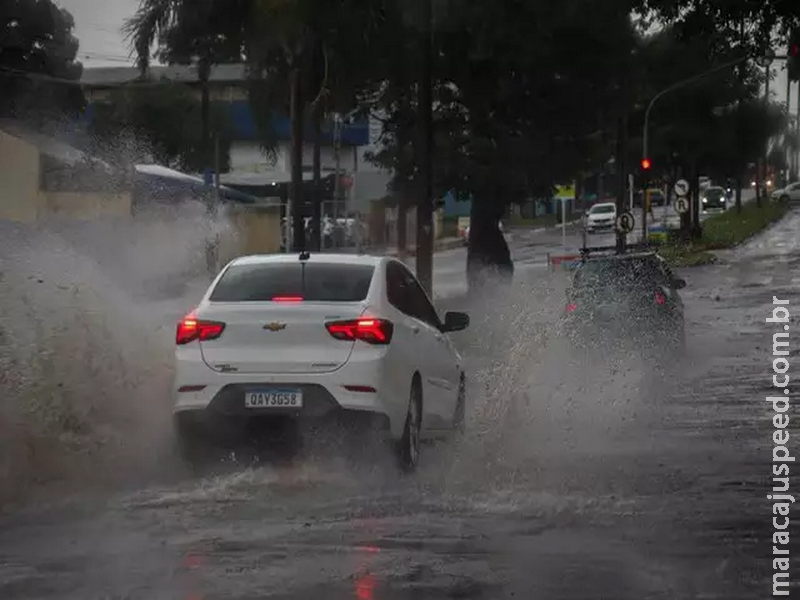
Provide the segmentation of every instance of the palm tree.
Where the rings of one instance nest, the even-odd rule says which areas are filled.
[[[201,91],[201,162],[207,169],[211,163],[210,104],[209,83],[212,65],[229,62],[240,62],[243,50],[241,34],[243,21],[246,16],[241,10],[247,8],[247,3],[235,1],[211,0],[199,3],[180,0],[141,0],[139,10],[124,24],[123,31],[132,46],[143,78],[147,72],[153,57],[172,64],[196,64]]]

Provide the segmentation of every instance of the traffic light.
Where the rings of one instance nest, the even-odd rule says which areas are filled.
[[[790,81],[800,81],[800,29],[795,29],[791,34],[789,40],[787,56],[787,74]]]
[[[649,171],[651,167],[651,160],[648,158],[643,158],[641,161],[641,166],[642,170],[647,171]]]

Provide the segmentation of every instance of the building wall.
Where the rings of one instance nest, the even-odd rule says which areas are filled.
[[[0,131],[0,220],[7,220],[23,222],[33,222],[38,218],[39,210],[40,166],[38,148],[20,139]]]
[[[281,243],[280,208],[275,206],[229,205],[226,215],[230,226],[220,238],[219,255],[219,267],[223,266],[232,259],[242,255],[251,254],[268,254],[280,252]]]
[[[42,216],[63,216],[82,219],[91,219],[105,217],[122,217],[131,216],[131,208],[132,196],[131,192],[70,192],[40,191],[39,196],[39,204]]]

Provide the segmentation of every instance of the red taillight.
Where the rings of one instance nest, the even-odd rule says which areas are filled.
[[[574,303],[569,303],[566,308],[566,311],[569,312],[574,312],[577,308],[576,304]]]
[[[360,340],[372,344],[388,344],[391,340],[393,332],[393,324],[387,320],[366,318],[346,321],[338,321],[326,323],[326,328],[333,337],[340,340],[349,341]]]
[[[272,302],[302,302],[304,297],[300,296],[276,296],[272,298]]]
[[[665,305],[666,303],[666,298],[663,293],[662,293],[658,291],[655,294],[655,300],[656,304],[661,305]]]
[[[187,344],[197,340],[204,341],[213,340],[219,338],[224,330],[226,324],[217,322],[199,320],[192,315],[188,315],[177,325],[176,336],[176,345],[182,345]]]

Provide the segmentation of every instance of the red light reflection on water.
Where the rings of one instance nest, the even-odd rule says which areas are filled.
[[[376,585],[376,579],[369,571],[369,564],[380,551],[380,548],[374,545],[368,545],[356,548],[359,556],[359,567],[357,570],[358,575],[355,580],[355,595],[358,600],[374,600],[374,592]]]

